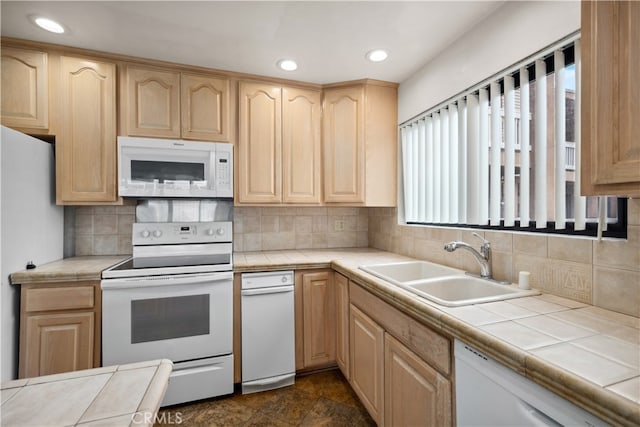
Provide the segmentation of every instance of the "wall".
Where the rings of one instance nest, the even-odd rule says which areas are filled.
[[[519,271],[531,271],[531,285],[545,292],[630,315],[640,317],[640,200],[630,199],[628,205],[628,240],[597,240],[590,238],[566,237],[528,233],[477,231],[492,243],[494,277],[512,282],[517,281]],[[445,243],[455,240],[462,240],[479,247],[479,240],[471,234],[471,230],[449,228],[399,225],[397,219],[397,210],[393,208],[371,208],[369,219],[369,243],[372,247],[479,273],[478,264],[469,252],[460,249],[450,254],[442,249]]]
[[[447,48],[408,79],[401,83],[398,90],[398,119],[401,123],[421,113],[536,52],[580,28],[580,3],[576,1],[509,1]]]
[[[368,208],[335,207],[237,207],[234,210],[234,250],[239,251],[247,251],[322,248],[368,247]],[[343,231],[336,230],[336,221],[342,221],[344,227]]]
[[[506,232],[480,232],[492,243],[494,275],[499,279],[516,282],[519,270],[531,271],[533,285],[543,291],[634,316],[640,316],[640,200],[630,200],[628,210],[628,241],[603,240],[599,242],[593,239]],[[401,123],[530,55],[580,28],[580,3],[575,1],[563,2],[507,2],[494,13],[459,39],[399,86],[399,122]],[[480,270],[471,255],[465,251],[448,253],[443,250],[444,243],[454,240],[477,241],[470,231],[461,229],[411,226],[398,225],[397,209],[376,209],[370,211],[369,244],[373,247],[476,272]]]

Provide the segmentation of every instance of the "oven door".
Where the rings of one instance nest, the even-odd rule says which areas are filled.
[[[103,366],[162,358],[167,358],[179,362],[232,353],[232,311],[233,275],[231,271],[222,273],[172,275],[102,280],[102,344]]]

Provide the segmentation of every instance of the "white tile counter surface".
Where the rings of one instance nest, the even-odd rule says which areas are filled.
[[[0,393],[1,401],[1,425],[6,426],[105,426],[152,426],[160,405],[164,397],[173,365],[171,361],[163,359],[152,361],[90,369],[59,374],[15,380],[2,384]]]
[[[434,329],[452,337],[458,338],[486,353],[505,365],[615,425],[640,425],[640,319],[547,294],[498,302],[451,308],[440,306],[358,269],[359,265],[410,260],[405,256],[364,248],[349,250],[297,250],[233,254],[235,272],[331,267],[396,307]]]

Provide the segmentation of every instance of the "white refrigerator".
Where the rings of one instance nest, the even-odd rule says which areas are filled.
[[[53,145],[8,128],[1,126],[0,151],[0,263],[1,292],[0,317],[1,322],[0,335],[1,348],[0,359],[0,380],[3,382],[17,378],[19,323],[19,288],[10,284],[9,277],[11,273],[25,269],[28,262],[32,261],[36,266],[63,258],[64,212],[63,207],[55,205],[55,165]]]

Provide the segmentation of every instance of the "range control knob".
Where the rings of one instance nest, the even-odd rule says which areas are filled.
[[[225,233],[225,229],[223,228],[219,228],[216,230],[216,234],[220,236],[223,236]]]
[[[143,230],[141,233],[141,235],[143,238],[147,238],[149,237],[151,233],[147,230]]]
[[[162,235],[162,231],[157,229],[153,231],[153,236],[157,238],[161,237]]]
[[[206,233],[209,236],[213,236],[214,234],[214,230],[212,229],[208,229],[207,228]]]

